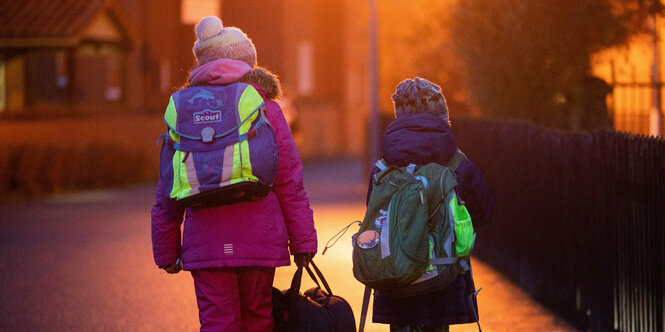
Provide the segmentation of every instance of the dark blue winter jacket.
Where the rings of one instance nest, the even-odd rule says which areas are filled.
[[[476,321],[477,303],[471,295],[475,290],[472,274],[468,272],[456,279],[451,285],[440,291],[423,295],[405,298],[394,298],[375,292],[373,315],[373,322],[401,325],[412,324],[433,325],[471,323]],[[383,135],[382,146],[382,157],[389,165],[405,166],[411,163],[419,165],[435,162],[443,165],[454,155],[458,148],[449,124],[435,115],[427,113],[402,115],[391,123]],[[467,159],[454,171],[458,184],[458,195],[465,201],[476,231],[490,220],[494,204],[489,187],[481,171],[474,163]],[[370,180],[367,199],[371,195],[372,185]],[[376,166],[372,171],[371,179],[378,170]]]

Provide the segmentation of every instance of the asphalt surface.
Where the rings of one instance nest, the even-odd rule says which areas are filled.
[[[198,319],[192,280],[187,271],[176,275],[161,273],[153,264],[150,234],[150,208],[153,202],[153,184],[120,189],[68,194],[0,205],[0,331],[198,331]],[[320,253],[328,240],[344,226],[363,217],[366,188],[365,172],[360,162],[352,160],[316,161],[306,164],[305,185],[314,208]],[[483,289],[479,296],[481,323],[484,331],[575,331],[566,324],[536,303],[503,276],[476,260],[474,264],[476,284]],[[352,277],[350,237],[356,227],[352,226],[348,233],[324,255],[317,255],[315,260],[328,280],[334,293],[347,299],[359,319],[363,286]],[[287,289],[295,267],[277,268],[275,287]],[[452,326],[451,331],[477,331],[475,324]],[[366,331],[388,331],[387,325],[369,324]],[[304,280],[303,289],[314,285]]]

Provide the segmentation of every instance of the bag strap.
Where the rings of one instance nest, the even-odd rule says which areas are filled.
[[[304,268],[308,273],[311,278],[319,288],[323,283],[324,288],[328,293],[329,295],[333,295],[329,285],[321,272],[318,267],[314,263],[311,259],[309,263],[316,273],[316,277],[308,265]],[[292,279],[291,285],[288,291],[293,294],[299,293],[301,285],[303,272],[303,267],[298,267]]]
[[[292,278],[291,285],[288,291],[287,292],[292,294],[296,294],[300,291],[303,269],[302,267],[298,267]]]
[[[454,172],[464,160],[467,159],[466,155],[459,149],[457,149],[456,153],[451,158],[444,166],[451,168]]]
[[[476,309],[478,309],[474,305],[474,300],[478,301],[477,300],[477,296],[478,294],[482,289],[482,287],[478,289],[473,291],[467,298],[467,303],[471,312],[472,312],[476,321],[478,328],[479,332],[482,332],[481,326],[480,324],[478,315]],[[470,275],[473,280],[473,273],[470,267],[468,272]],[[475,284],[474,287],[475,289]]]
[[[429,260],[429,264],[434,265],[448,265],[456,263],[459,261],[459,257],[442,257],[440,258],[434,258]]]
[[[322,256],[325,255],[326,251],[330,248],[335,245],[338,240],[341,239],[348,229],[350,227],[354,224],[357,223],[361,226],[362,226],[362,222],[357,220],[352,222],[346,226],[337,233],[331,238],[329,239],[324,248],[321,254]]]
[[[385,161],[384,159],[379,159],[375,164],[375,165],[380,171],[384,171],[385,170],[389,167]]]
[[[325,289],[328,293],[329,295],[333,295],[329,285],[324,277],[322,273],[316,265],[312,260],[310,260],[309,265],[315,270],[316,274],[323,285]],[[308,273],[314,282],[320,287],[309,266],[306,267]]]
[[[463,161],[467,159],[466,155],[458,148],[455,154],[451,158],[444,166],[450,168],[455,171]],[[389,168],[389,166],[384,159],[380,159],[374,164],[381,172]],[[415,168],[415,165],[410,164],[409,167]]]
[[[371,289],[369,286],[365,286],[362,306],[358,332],[364,332],[364,328],[368,312],[368,308],[371,294]]]

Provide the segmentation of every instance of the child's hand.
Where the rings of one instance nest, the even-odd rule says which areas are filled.
[[[179,258],[176,262],[177,263],[174,263],[161,267],[163,270],[170,274],[176,274],[182,270],[182,264]]]
[[[309,263],[314,256],[316,254],[312,253],[297,253],[295,254],[294,255],[294,261],[297,267],[307,267]]]

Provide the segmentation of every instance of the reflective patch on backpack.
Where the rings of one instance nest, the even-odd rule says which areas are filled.
[[[375,247],[379,242],[379,233],[373,230],[368,230],[358,235],[355,240],[360,248],[363,249],[370,249]]]
[[[388,210],[382,210],[381,208],[380,212],[381,216],[377,217],[375,220],[375,224],[377,228],[382,228],[388,221],[389,211],[389,207]]]
[[[233,255],[234,253],[234,248],[232,243],[230,244],[224,244],[224,254],[227,255]]]
[[[381,255],[382,259],[387,257],[391,255],[390,248],[390,223],[388,219],[390,214],[391,205],[390,203],[386,212],[386,220],[383,224],[383,227],[381,228],[380,239],[379,241],[381,246]],[[383,210],[380,211],[383,213]]]

